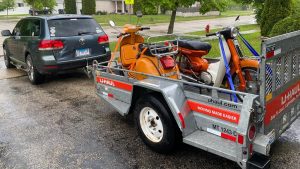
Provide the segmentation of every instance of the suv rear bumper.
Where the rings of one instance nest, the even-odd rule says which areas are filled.
[[[111,56],[110,52],[109,54],[106,54],[97,56],[93,56],[85,58],[75,59],[77,60],[71,60],[56,62],[53,63],[53,61],[49,62],[45,62],[38,67],[37,68],[40,74],[53,74],[61,71],[73,69],[80,68],[87,66],[87,64],[91,65],[93,61],[93,60],[97,60],[99,62],[104,62],[110,60]]]

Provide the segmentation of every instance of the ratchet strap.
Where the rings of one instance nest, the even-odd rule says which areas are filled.
[[[259,58],[260,55],[258,53],[251,45],[242,35],[243,34],[238,33],[240,34],[238,34],[241,39],[246,46],[255,57],[260,61],[260,56]]]
[[[242,34],[238,33],[239,36],[243,42],[249,50],[258,60],[260,63],[260,55],[258,53],[251,45],[243,36]],[[268,65],[266,65],[267,72],[271,74],[272,76],[272,70],[270,66]]]
[[[226,76],[228,80],[230,87],[231,90],[234,91],[235,91],[235,87],[234,86],[232,77],[230,72],[230,68],[227,60],[225,51],[222,38],[220,34],[217,36],[219,37],[219,41],[221,52],[221,54],[223,58],[226,70]],[[231,93],[230,97],[231,96],[233,96],[234,103],[235,102],[237,103],[238,102],[237,97],[235,93]]]

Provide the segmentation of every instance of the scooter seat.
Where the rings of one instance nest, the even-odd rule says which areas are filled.
[[[179,47],[188,49],[193,50],[199,50],[210,51],[212,47],[209,43],[199,41],[191,40],[179,40],[178,43],[179,43],[178,45]],[[176,40],[174,43],[175,44],[177,44]]]

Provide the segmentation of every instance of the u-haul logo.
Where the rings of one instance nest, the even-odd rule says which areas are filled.
[[[120,81],[106,78],[98,76],[97,76],[96,80],[98,84],[99,83],[109,86],[113,87],[127,91],[132,92],[133,88],[133,85],[129,83],[127,83]]]
[[[295,98],[300,92],[300,84],[299,84],[290,90],[285,94],[281,97],[281,105],[289,104],[289,102]]]
[[[115,87],[115,83],[112,81],[107,79],[101,78],[96,79],[98,80],[98,84],[99,83],[111,86]]]
[[[293,103],[300,97],[300,82],[297,82],[297,83],[293,85],[285,91],[275,98],[267,103],[266,108],[265,124],[267,125],[270,124],[273,119],[274,119]]]

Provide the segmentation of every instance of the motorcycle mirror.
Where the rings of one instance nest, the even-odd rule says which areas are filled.
[[[238,21],[240,19],[240,15],[239,14],[235,20],[236,21]]]
[[[141,11],[137,11],[136,14],[137,17],[139,18],[143,17],[143,13]]]
[[[114,21],[111,20],[110,19],[109,24],[111,27],[115,27],[116,25]]]

